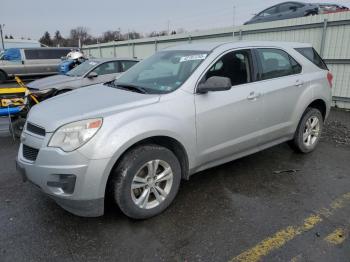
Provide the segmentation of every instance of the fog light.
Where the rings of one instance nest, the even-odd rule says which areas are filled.
[[[58,181],[49,181],[47,182],[47,186],[56,188],[61,189],[64,193],[68,194],[72,194],[74,192],[76,180],[76,176],[71,174],[59,174],[58,177]]]

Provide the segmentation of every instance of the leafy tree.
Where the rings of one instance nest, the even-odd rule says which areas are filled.
[[[52,46],[53,44],[50,34],[47,30],[44,34],[39,40],[40,43],[47,46]]]

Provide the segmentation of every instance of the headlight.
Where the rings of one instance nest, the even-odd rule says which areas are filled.
[[[55,147],[60,148],[64,151],[69,152],[75,150],[87,142],[95,135],[102,125],[102,118],[97,118],[95,119],[91,119],[79,121],[67,124],[57,129],[54,133],[49,142],[48,147]]]

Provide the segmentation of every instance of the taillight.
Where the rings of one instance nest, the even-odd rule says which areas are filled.
[[[333,84],[333,76],[331,72],[328,72],[327,75],[327,79],[329,83],[330,88],[332,88]]]

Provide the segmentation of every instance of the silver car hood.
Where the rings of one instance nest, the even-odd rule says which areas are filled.
[[[158,102],[160,97],[159,95],[142,94],[118,89],[100,84],[78,89],[46,100],[35,106],[29,111],[28,121],[34,124],[45,128],[46,132],[53,132],[59,127],[70,122],[97,117],[103,117],[133,108],[139,107]]]
[[[53,75],[55,76],[51,76],[36,80],[29,83],[26,85],[30,88],[42,90],[50,88],[52,88],[56,85],[60,85],[66,83],[76,81],[82,79],[82,77],[72,77],[64,75]]]

